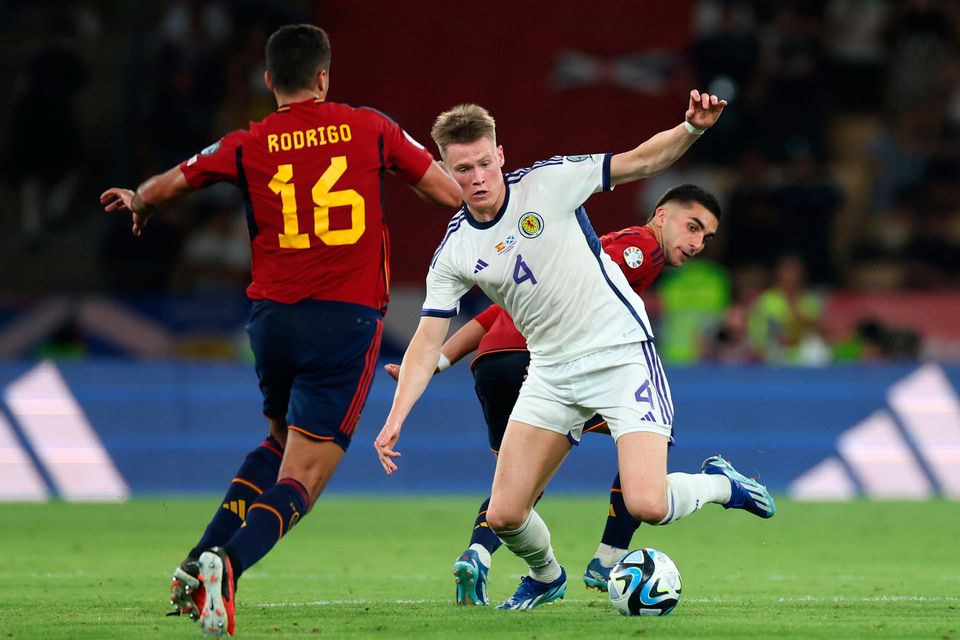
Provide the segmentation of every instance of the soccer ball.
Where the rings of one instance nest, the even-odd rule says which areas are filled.
[[[681,580],[679,572],[673,561],[666,554],[654,549],[644,548],[627,553],[611,570],[608,582],[608,593],[612,602],[622,615],[658,616],[669,614],[679,602],[681,597]]]

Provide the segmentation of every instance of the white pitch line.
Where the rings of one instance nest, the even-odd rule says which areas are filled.
[[[852,597],[842,596],[824,597],[808,595],[788,598],[756,599],[744,598],[683,598],[687,602],[721,604],[737,604],[747,602],[758,602],[771,601],[779,603],[821,603],[838,602],[861,603],[900,602],[959,602],[960,597],[950,596],[880,596]],[[262,607],[295,607],[358,605],[407,604],[452,604],[452,600],[440,599],[392,600],[358,599],[332,599],[301,602],[273,602],[251,603],[251,606]],[[567,599],[573,602],[589,602],[594,600]]]

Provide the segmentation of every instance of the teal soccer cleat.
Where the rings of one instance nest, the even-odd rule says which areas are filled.
[[[507,600],[496,608],[506,610],[518,610],[531,609],[540,605],[552,603],[563,598],[566,591],[566,577],[565,570],[561,567],[561,576],[550,583],[542,583],[528,576],[523,577],[515,593]]]
[[[487,575],[489,568],[482,563],[477,552],[472,549],[468,549],[454,563],[453,570],[456,586],[456,604],[461,605],[488,605],[488,600],[486,590]]]
[[[595,589],[604,592],[608,591],[607,583],[610,575],[611,568],[603,566],[598,557],[591,560],[586,569],[583,576],[583,580],[587,589]]]
[[[731,508],[742,509],[767,520],[775,515],[776,509],[775,502],[764,485],[739,473],[732,465],[718,455],[707,458],[702,464],[701,473],[713,475],[725,475],[731,482],[731,499],[723,506],[727,509]]]

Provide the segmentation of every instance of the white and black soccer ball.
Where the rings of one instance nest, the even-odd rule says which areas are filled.
[[[667,555],[655,549],[645,548],[627,553],[611,570],[608,582],[608,594],[613,604],[622,615],[659,616],[669,614],[679,602],[681,597],[681,577],[675,564]]]

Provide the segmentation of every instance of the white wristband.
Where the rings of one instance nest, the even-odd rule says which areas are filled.
[[[702,135],[706,129],[697,127],[693,125],[688,121],[684,120],[684,124],[689,134],[697,136]]]
[[[437,366],[437,371],[442,371],[450,367],[451,363],[447,357],[444,354],[440,353]]]

